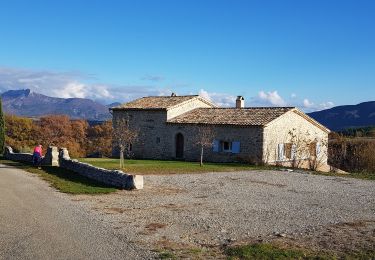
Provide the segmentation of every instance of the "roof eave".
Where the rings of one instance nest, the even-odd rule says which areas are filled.
[[[165,111],[168,109],[164,108],[127,108],[121,107],[119,108],[110,108],[110,110],[115,111],[125,111],[123,110],[130,111]]]
[[[311,117],[299,110],[299,109],[296,108],[291,111],[299,115],[304,118],[311,123],[327,133],[327,134],[331,133],[331,129],[330,131],[328,128],[321,124],[317,121]]]
[[[219,107],[215,104],[206,99],[199,96],[199,95],[197,96],[192,96],[192,98],[184,101],[175,105],[171,106],[166,108],[167,111],[175,108],[190,102],[193,100],[197,99],[204,103],[205,103],[211,106],[211,108],[215,108]]]
[[[189,125],[199,125],[216,126],[223,126],[240,127],[259,127],[263,128],[265,126],[263,125],[253,125],[239,124],[221,123],[201,123],[193,122],[195,123],[189,122],[173,122],[167,121],[166,124],[172,124]]]

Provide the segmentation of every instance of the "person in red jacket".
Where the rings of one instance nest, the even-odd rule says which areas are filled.
[[[42,149],[42,145],[41,144],[37,145],[34,149],[33,154],[33,165],[37,166],[39,170],[41,168],[40,165],[41,167],[41,162],[43,157],[42,154],[43,150]]]

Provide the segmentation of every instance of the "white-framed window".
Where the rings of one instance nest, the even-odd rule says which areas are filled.
[[[223,141],[221,143],[221,148],[223,149],[220,149],[224,152],[231,152],[232,150],[232,144],[231,142]]]
[[[285,146],[283,142],[282,144],[278,144],[278,148],[276,149],[278,149],[277,158],[278,161],[283,161],[285,158]]]
[[[284,151],[283,158],[286,160],[295,160],[296,158],[297,152],[297,148],[296,144],[290,143],[285,143],[284,146]]]
[[[214,140],[212,145],[213,151],[214,152],[219,152],[236,153],[240,153],[240,142],[238,141],[230,141],[218,140]]]
[[[297,159],[297,145],[292,143],[285,143],[281,144],[278,144],[277,151],[277,161],[293,160]]]
[[[321,143],[319,142],[317,142],[316,147],[316,155],[319,156],[321,151]]]

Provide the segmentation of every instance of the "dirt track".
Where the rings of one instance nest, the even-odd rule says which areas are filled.
[[[153,256],[138,248],[123,237],[119,237],[98,219],[93,218],[91,213],[72,200],[71,196],[57,192],[36,176],[15,168],[10,167],[0,164],[0,259],[143,259]]]

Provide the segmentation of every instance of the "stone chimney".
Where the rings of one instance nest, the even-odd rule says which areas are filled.
[[[241,96],[237,96],[236,103],[236,108],[244,108],[244,98]]]

